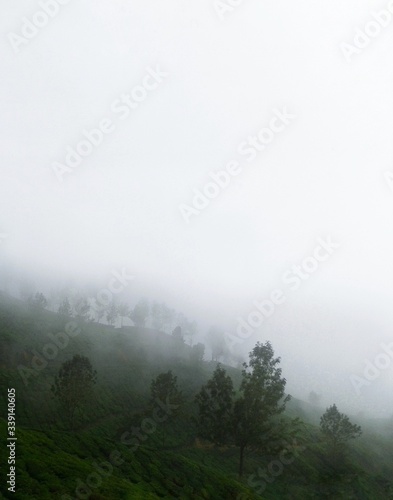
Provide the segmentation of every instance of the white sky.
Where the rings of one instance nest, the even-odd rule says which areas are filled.
[[[393,167],[393,68],[392,59],[393,21],[348,64],[339,47],[342,42],[352,43],[356,28],[362,28],[387,2],[363,0],[296,1],[246,0],[221,20],[214,9],[214,0],[195,1],[103,0],[72,0],[16,55],[7,36],[11,31],[20,34],[24,16],[30,19],[40,8],[39,1],[0,2],[0,55],[1,59],[0,100],[0,232],[9,233],[1,251],[11,263],[25,269],[45,270],[50,276],[85,276],[89,280],[115,267],[125,266],[134,272],[140,285],[162,295],[173,306],[205,320],[228,325],[252,309],[252,302],[280,286],[282,273],[312,253],[318,237],[330,236],[342,246],[278,312],[258,337],[264,341],[267,335],[283,356],[290,349],[282,339],[290,334],[295,340],[291,354],[301,365],[324,362],[330,374],[350,369],[361,375],[365,356],[378,354],[380,338],[393,341],[390,325],[393,296],[393,195],[382,174]],[[60,184],[50,165],[64,161],[67,145],[76,146],[85,128],[95,128],[103,117],[112,118],[116,130]],[[202,189],[209,180],[209,172],[223,169],[230,160],[240,160],[244,170],[202,213],[185,224],[178,206],[191,203],[194,189]],[[274,109],[285,106],[297,118],[250,164],[236,152],[240,143],[268,124]],[[158,66],[169,75],[124,122],[114,115],[110,104],[142,81],[148,67]],[[393,361],[389,379],[374,381],[374,387],[392,387]],[[349,382],[347,376],[337,382],[338,389]],[[290,377],[296,387],[295,370]]]

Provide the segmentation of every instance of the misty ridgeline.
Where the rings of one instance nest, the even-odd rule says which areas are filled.
[[[327,407],[322,407],[320,394],[311,391],[306,402],[288,395],[280,359],[269,340],[257,341],[246,357],[237,352],[230,335],[215,325],[201,333],[196,322],[162,303],[140,298],[133,303],[103,294],[101,288],[93,294],[81,289],[62,287],[45,293],[35,289],[33,283],[21,280],[18,286],[9,282],[8,292],[1,292],[0,368],[3,384],[15,387],[18,404],[18,487],[29,494],[18,498],[89,498],[93,499],[142,498],[239,499],[250,498],[392,498],[391,467],[393,460],[393,419],[377,422],[359,416],[348,416],[333,402]],[[11,482],[0,491],[6,496]]]

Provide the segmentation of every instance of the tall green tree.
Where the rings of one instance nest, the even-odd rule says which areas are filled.
[[[168,372],[159,374],[151,383],[150,389],[152,402],[153,402],[157,399],[165,403],[167,400],[171,403],[175,404],[178,403],[179,405],[183,398],[182,394],[178,387],[177,382],[177,377],[173,375],[172,371],[170,369]]]
[[[74,427],[76,414],[81,411],[91,402],[93,394],[93,387],[96,382],[97,373],[92,367],[90,360],[86,357],[79,355],[74,355],[72,359],[63,363],[55,380],[51,388],[52,392],[59,402],[62,410],[66,416],[73,430]]]
[[[351,423],[348,416],[338,411],[337,406],[334,404],[326,409],[325,413],[321,416],[320,423],[320,430],[330,443],[332,447],[332,451],[335,453],[342,451],[345,443],[349,440],[359,437],[362,433],[361,426]]]
[[[271,419],[284,411],[290,396],[285,396],[286,379],[282,377],[282,370],[278,366],[280,361],[280,357],[274,357],[274,352],[270,342],[262,343],[258,342],[250,353],[249,363],[243,363],[242,380],[240,388],[241,397],[235,402],[234,411],[235,440],[240,449],[239,468],[239,476],[243,473],[245,451],[249,448],[256,448],[263,449],[270,439],[269,435],[274,424]]]
[[[182,393],[178,388],[177,377],[173,375],[171,370],[167,372],[159,374],[156,378],[152,380],[150,388],[151,398],[151,406],[153,407],[164,404],[171,406],[171,411],[167,419],[166,419],[160,423],[162,435],[162,445],[165,445],[165,439],[167,434],[166,431],[169,427],[169,423],[179,416],[179,409],[184,400]]]
[[[198,432],[199,436],[212,442],[218,445],[222,445],[228,443],[233,435],[233,399],[234,393],[232,380],[223,368],[218,364],[211,379],[202,388],[195,398],[196,403],[198,404],[199,412],[197,420]]]

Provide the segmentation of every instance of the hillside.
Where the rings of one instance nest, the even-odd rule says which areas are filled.
[[[351,445],[345,463],[334,463],[328,458],[327,447],[316,425],[322,410],[295,399],[288,404],[284,419],[301,418],[303,422],[297,435],[292,441],[295,459],[274,473],[267,472],[267,481],[262,479],[264,473],[278,457],[258,449],[247,453],[245,473],[240,480],[237,474],[238,450],[235,446],[216,447],[198,439],[193,418],[197,415],[193,398],[214,371],[216,363],[194,360],[190,346],[179,347],[172,336],[150,329],[131,327],[118,329],[95,323],[78,324],[80,331],[61,345],[57,332],[64,333],[68,321],[51,311],[31,312],[22,301],[3,295],[0,299],[0,402],[2,408],[6,408],[7,387],[16,389],[17,455],[17,492],[11,495],[2,482],[1,492],[5,498],[46,500],[56,498],[89,498],[94,500],[174,498],[193,499],[291,499],[324,498],[362,499],[393,498],[393,432],[388,422],[383,422],[373,431],[371,426]],[[51,386],[62,363],[76,354],[87,355],[97,373],[95,398],[72,432],[67,426],[51,392]],[[124,434],[143,427],[143,423],[153,415],[148,403],[151,380],[166,370],[172,370],[185,397],[179,416],[149,429],[145,426],[134,448],[125,442]],[[240,369],[225,367],[238,388],[241,376]],[[6,436],[6,420],[4,411],[0,423],[2,437]],[[7,451],[3,445],[0,454],[1,464],[7,463]],[[77,497],[75,489],[88,481],[90,491],[80,490]],[[56,337],[60,346],[52,350],[48,346]]]

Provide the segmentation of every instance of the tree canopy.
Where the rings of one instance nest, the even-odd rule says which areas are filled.
[[[362,433],[361,426],[351,423],[347,415],[339,412],[336,405],[334,404],[326,409],[320,420],[320,430],[332,444],[334,449],[336,449],[343,445],[347,441],[359,437]]]
[[[93,386],[96,382],[96,372],[92,367],[89,358],[79,355],[74,355],[72,359],[65,362],[61,365],[58,376],[55,377],[55,381],[51,388],[54,395],[59,401],[61,408],[69,419],[72,428],[74,427],[76,412],[81,410],[91,399],[93,391]]]
[[[198,428],[200,436],[218,445],[227,443],[233,433],[233,400],[234,392],[232,379],[227,375],[225,370],[218,364],[211,379],[203,386],[195,399],[199,407],[199,411]]]

